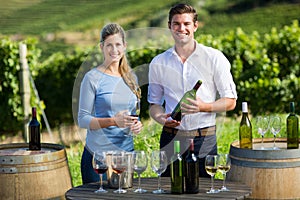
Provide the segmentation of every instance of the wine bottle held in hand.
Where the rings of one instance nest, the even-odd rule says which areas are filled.
[[[287,135],[287,148],[290,149],[298,149],[299,147],[299,127],[298,128],[299,121],[297,116],[295,113],[295,106],[294,102],[290,102],[290,113],[288,116],[286,120],[286,124],[287,128],[286,127]]]
[[[188,103],[187,98],[194,99],[196,99],[196,93],[199,87],[201,86],[202,82],[201,80],[198,80],[194,86],[192,90],[187,91],[178,103],[175,108],[171,114],[172,119],[176,120],[177,121],[181,121],[182,118],[181,105],[183,103],[189,104],[189,101]]]
[[[239,136],[240,148],[245,148],[252,149],[252,128],[250,120],[248,116],[248,109],[247,102],[243,102],[242,105],[242,117],[239,128]]]
[[[37,121],[36,108],[37,107],[33,107],[32,110],[32,118],[29,124],[29,150],[41,150],[40,133],[40,124],[38,120]]]
[[[197,157],[194,152],[194,141],[193,139],[189,139],[189,148],[188,153],[185,159],[185,174],[184,172],[185,180],[185,193],[194,194],[199,192],[199,161]]]
[[[171,193],[176,194],[182,194],[184,191],[184,185],[183,166],[183,160],[180,154],[180,141],[174,141],[174,153],[172,157],[171,158],[171,162],[170,166],[171,172]]]

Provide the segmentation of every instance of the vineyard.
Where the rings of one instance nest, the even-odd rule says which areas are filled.
[[[27,58],[32,77],[39,93],[40,101],[31,87],[31,105],[40,104],[45,111],[51,127],[60,131],[62,126],[73,125],[76,114],[78,86],[85,71],[99,64],[102,60],[97,44],[99,39],[99,30],[102,25],[111,21],[120,23],[125,29],[128,34],[128,57],[131,65],[138,75],[143,94],[142,103],[142,119],[145,124],[142,134],[135,142],[136,149],[143,149],[149,152],[153,149],[158,148],[158,140],[161,127],[149,119],[147,98],[147,66],[153,57],[172,45],[172,40],[166,28],[168,10],[175,1],[152,1],[116,0],[114,4],[107,1],[93,0],[89,1],[77,0],[54,1],[36,0],[26,2],[19,0],[4,1],[0,0],[0,109],[1,139],[21,132],[24,114],[22,108],[19,74],[20,74],[19,51],[19,43],[27,44],[28,51]],[[242,101],[248,101],[251,117],[263,113],[271,114],[278,113],[284,118],[288,110],[288,102],[295,101],[296,105],[296,113],[299,114],[300,84],[300,32],[299,21],[300,3],[296,1],[280,1],[216,0],[198,1],[187,1],[195,6],[199,12],[200,28],[197,32],[197,41],[204,44],[221,50],[232,64],[232,72],[238,93],[238,103],[236,109],[226,114],[226,120],[221,116],[221,128],[217,135],[220,152],[228,152],[228,145],[237,138],[236,130],[239,120]],[[82,143],[72,144],[68,145],[69,163],[74,185],[81,184],[79,167],[82,148]],[[144,176],[154,176],[150,169]],[[73,128],[70,132],[76,132]]]

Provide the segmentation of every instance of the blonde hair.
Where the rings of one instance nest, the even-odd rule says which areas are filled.
[[[126,55],[124,54],[122,58],[120,59],[119,68],[119,72],[121,75],[124,81],[129,87],[132,91],[137,97],[139,100],[141,97],[141,91],[136,80],[132,70],[130,66],[129,65]],[[109,35],[120,34],[122,38],[123,44],[125,44],[126,43],[125,38],[125,32],[123,28],[119,25],[115,23],[110,23],[103,27],[100,34],[100,43],[103,43]]]

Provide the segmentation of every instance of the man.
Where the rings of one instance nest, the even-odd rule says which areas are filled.
[[[173,140],[180,140],[183,148],[181,148],[182,153],[186,150],[185,141],[190,137],[194,138],[195,149],[200,161],[200,176],[204,176],[208,177],[204,166],[205,156],[209,154],[217,154],[216,131],[216,113],[232,110],[235,108],[237,96],[236,89],[230,70],[231,65],[224,55],[218,50],[203,45],[196,42],[194,38],[194,34],[198,27],[197,15],[196,11],[192,6],[185,4],[178,4],[171,8],[169,12],[169,17],[168,26],[175,42],[174,46],[156,57],[150,62],[149,75],[148,101],[150,104],[150,116],[159,123],[164,125],[160,140],[160,146],[161,150],[166,150],[169,157],[173,154]],[[203,82],[197,92],[196,99],[188,99],[188,104],[183,103],[181,106],[183,116],[181,121],[177,121],[171,118],[170,114],[186,91],[191,90],[198,79]],[[169,167],[163,176],[170,176]]]

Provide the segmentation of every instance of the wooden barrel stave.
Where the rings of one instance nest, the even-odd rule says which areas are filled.
[[[299,199],[300,195],[299,191],[300,187],[300,149],[286,149],[286,139],[279,139],[276,144],[282,149],[280,150],[261,150],[258,148],[260,144],[260,140],[254,140],[254,150],[244,149],[239,149],[239,142],[232,142],[230,150],[230,156],[232,160],[231,168],[227,176],[229,180],[238,181],[244,183],[252,188],[252,192],[251,199]],[[268,147],[273,145],[273,139],[266,139],[264,145]]]
[[[71,176],[70,174],[65,150],[63,146],[54,144],[48,144],[42,143],[42,152],[31,152],[26,150],[28,144],[20,143],[14,144],[0,145],[0,177],[1,181],[0,186],[0,196],[4,199],[42,199],[63,198],[66,191],[72,187]],[[12,153],[14,151],[18,151],[18,153]],[[13,155],[8,154],[9,151]],[[22,153],[26,155],[18,155]]]

